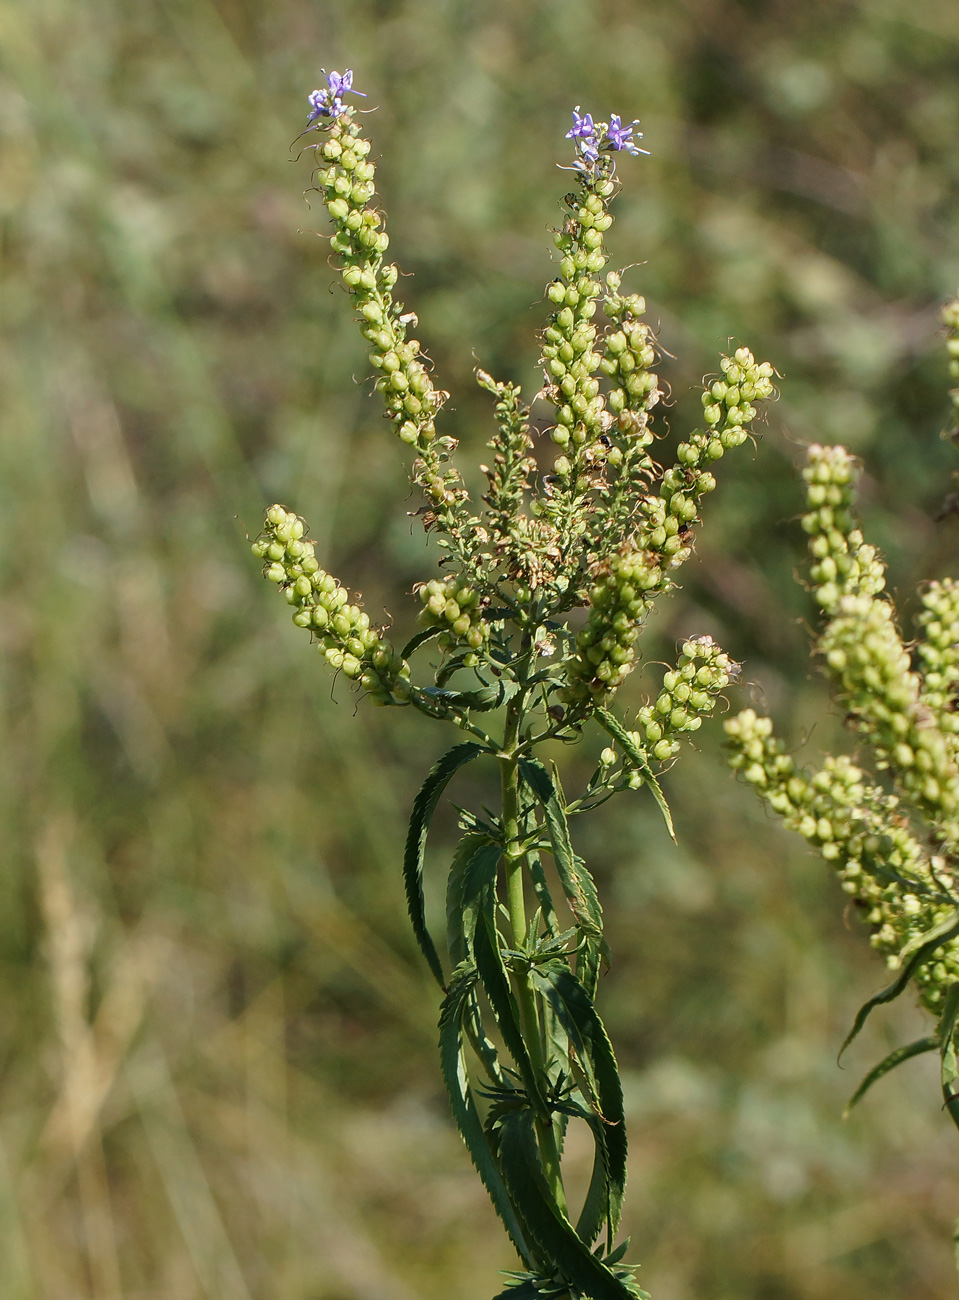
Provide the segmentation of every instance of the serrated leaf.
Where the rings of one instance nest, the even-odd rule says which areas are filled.
[[[543,867],[537,853],[531,851],[527,860],[534,889],[548,933],[552,936],[558,934],[558,924],[554,906]]]
[[[532,1251],[495,1157],[492,1151],[470,1087],[463,1046],[462,1017],[471,988],[468,981],[461,981],[444,1002],[440,1019],[440,1050],[442,1071],[455,1121],[469,1152],[472,1161],[520,1257],[529,1268],[541,1261]]]
[[[577,979],[563,963],[535,967],[530,977],[555,1014],[576,1054],[589,1086],[602,1128],[597,1143],[597,1160],[603,1161],[608,1182],[607,1204],[603,1208],[603,1217],[608,1217],[610,1243],[618,1225],[626,1179],[627,1141],[621,1080],[610,1040],[590,997]],[[582,1235],[591,1243],[601,1230],[602,1220],[597,1223],[587,1216]],[[596,1208],[590,1202],[590,1214]]]
[[[939,1046],[938,1037],[928,1036],[894,1050],[866,1075],[848,1102],[843,1113],[843,1119],[847,1118],[856,1105],[873,1085],[901,1063],[925,1052],[936,1050]]]
[[[598,986],[600,972],[603,959],[608,956],[608,949],[605,941],[591,936],[587,936],[577,957],[576,970],[577,977],[591,999],[595,999]]]
[[[495,876],[500,853],[499,846],[490,842],[486,834],[470,831],[462,837],[454,854],[447,885],[447,941],[451,963],[455,966],[470,958],[480,895]]]
[[[676,843],[676,836],[670,810],[664,794],[650,766],[648,757],[642,749],[636,745],[626,730],[615,716],[604,709],[598,708],[594,715],[601,726],[616,741],[635,767],[643,776],[644,782],[649,788],[660,811],[670,837]]]
[[[576,1289],[593,1300],[635,1300],[635,1293],[595,1256],[577,1235],[571,1223],[556,1204],[541,1168],[531,1111],[509,1113],[501,1120],[499,1147],[502,1174],[515,1204],[522,1205],[525,1224],[529,1233],[556,1271],[571,1289]]]
[[[602,936],[602,911],[592,877],[582,861],[573,853],[564,803],[549,772],[537,759],[523,758],[518,762],[522,779],[541,805],[553,856],[559,877],[571,911],[584,932],[598,937]]]
[[[502,681],[495,686],[485,687],[470,691],[454,691],[437,686],[418,688],[414,693],[421,702],[426,705],[426,711],[447,714],[453,710],[460,712],[487,712],[502,706],[518,691],[518,684],[511,681]]]
[[[483,747],[472,741],[452,747],[431,769],[414,802],[407,836],[404,860],[404,880],[409,912],[414,932],[421,950],[441,988],[445,986],[441,962],[426,923],[422,875],[424,851],[430,822],[441,794],[452,777],[460,768],[483,752]]]
[[[839,1059],[861,1030],[871,1012],[878,1006],[892,1001],[903,992],[914,972],[929,959],[943,945],[959,935],[959,914],[953,914],[950,918],[921,935],[915,937],[901,952],[900,957],[909,950],[909,957],[901,969],[895,981],[866,1002],[858,1011],[853,1026],[839,1051]]]
[[[404,646],[400,652],[400,659],[407,659],[421,646],[439,635],[442,629],[439,627],[432,627],[420,631],[412,636]]]
[[[959,1079],[959,1062],[956,1055],[955,1044],[956,1023],[959,1016],[959,983],[952,983],[945,998],[939,1024],[939,1043],[941,1062],[941,1084],[944,1104],[955,1124],[959,1129],[959,1091],[956,1086]]]
[[[542,1092],[540,1079],[529,1055],[524,1036],[519,1010],[499,946],[494,917],[495,894],[488,889],[481,916],[476,926],[474,941],[474,953],[478,973],[504,1042],[516,1065],[531,1103],[539,1115],[546,1115],[547,1108]]]

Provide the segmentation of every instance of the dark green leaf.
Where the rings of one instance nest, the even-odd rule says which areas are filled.
[[[420,631],[410,638],[400,652],[401,659],[408,659],[421,645],[438,636],[442,629],[438,627],[432,627]]]
[[[444,986],[443,969],[426,923],[422,876],[423,858],[429,825],[439,797],[456,771],[483,751],[481,746],[472,741],[453,747],[434,765],[415,799],[408,831],[404,861],[404,879],[410,918],[419,946],[440,986]]]
[[[602,1022],[587,992],[564,963],[534,967],[531,977],[563,1027],[593,1095],[591,1099],[598,1112],[604,1141],[598,1143],[597,1159],[604,1158],[608,1181],[608,1209],[610,1242],[618,1224],[626,1178],[627,1140],[621,1080],[612,1047]],[[587,1218],[583,1235],[591,1242],[601,1229],[602,1223],[596,1224]]]
[[[486,1033],[475,990],[470,994],[468,1004],[463,1015],[463,1026],[467,1039],[483,1066],[493,1085],[500,1088],[509,1086],[500,1064],[498,1051]]]
[[[526,758],[519,760],[519,769],[524,782],[542,806],[554,860],[569,906],[581,928],[587,933],[597,936],[602,935],[602,911],[592,877],[581,860],[576,857],[572,849],[564,804],[550,774],[538,760]]]
[[[959,935],[959,914],[954,913],[941,923],[913,940],[901,951],[900,956],[909,955],[908,959],[903,965],[895,981],[866,1002],[857,1013],[854,1023],[839,1052],[839,1059],[861,1030],[871,1011],[878,1006],[892,1001],[903,992],[914,972],[930,958],[943,945]]]
[[[596,719],[607,732],[620,746],[631,762],[642,775],[645,783],[650,789],[663,817],[666,827],[671,838],[677,841],[669,807],[658,781],[651,769],[647,754],[637,746],[621,723],[611,713],[599,707],[595,712]]]
[[[440,1049],[443,1077],[449,1096],[453,1115],[473,1162],[516,1249],[525,1264],[530,1268],[538,1261],[531,1251],[496,1160],[491,1150],[469,1083],[462,1039],[462,1019],[472,987],[468,980],[461,980],[445,1000],[440,1019]]]
[[[598,986],[600,971],[603,959],[608,956],[608,949],[605,941],[591,936],[587,936],[577,957],[576,972],[577,977],[591,999],[595,999]]]
[[[470,691],[454,691],[435,686],[415,689],[414,694],[417,701],[424,710],[436,716],[448,716],[453,712],[486,712],[501,706],[517,692],[519,686],[513,681],[502,681],[495,686],[485,687]]]
[[[944,1003],[939,1025],[939,1044],[941,1059],[941,1084],[944,1103],[954,1123],[959,1127],[959,1092],[956,1087],[959,1076],[959,1063],[956,1056],[955,1045],[956,1022],[959,1015],[959,983],[953,983],[947,993]]]
[[[936,1036],[928,1036],[894,1050],[866,1075],[846,1105],[843,1115],[845,1119],[855,1106],[876,1082],[906,1060],[923,1053],[936,1050],[940,1044]]]
[[[635,1292],[614,1274],[577,1235],[568,1219],[558,1207],[541,1168],[531,1111],[515,1111],[504,1116],[501,1122],[499,1151],[502,1173],[514,1203],[523,1207],[523,1217],[530,1235],[568,1285],[594,1300],[635,1300]]]
[[[541,1089],[541,1083],[526,1046],[519,1010],[499,946],[494,917],[495,897],[492,890],[488,889],[483,914],[476,926],[474,941],[475,960],[480,978],[504,1042],[518,1069],[528,1096],[538,1114],[545,1116],[547,1108]]]
[[[479,895],[494,877],[500,855],[500,846],[491,843],[486,835],[471,831],[462,837],[455,852],[447,883],[447,936],[450,961],[454,967],[471,957],[472,938],[475,928]]]
[[[553,903],[544,871],[537,852],[530,852],[527,859],[535,893],[539,904],[548,933],[552,936],[557,935],[559,929]]]
[[[954,1036],[959,1015],[959,982],[954,982],[949,988],[944,999],[938,1027],[938,1036],[939,1042],[944,1044]]]

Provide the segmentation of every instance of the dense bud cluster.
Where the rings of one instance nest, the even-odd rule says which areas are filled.
[[[569,701],[599,700],[618,687],[633,668],[635,659],[634,641],[651,602],[650,593],[657,589],[662,579],[662,571],[655,557],[645,552],[632,551],[616,555],[601,573],[597,574],[588,594],[590,613],[586,624],[576,636],[576,654],[569,665],[568,685],[563,698]]]
[[[754,402],[772,397],[774,369],[768,362],[757,363],[749,349],[742,347],[732,357],[723,356],[721,366],[724,378],[707,385],[703,394],[704,414],[709,429],[695,431],[677,447],[677,463],[665,472],[660,483],[658,496],[647,497],[643,503],[645,522],[641,532],[642,545],[664,557],[668,568],[675,569],[685,562],[691,554],[690,526],[697,519],[700,499],[715,488],[717,480],[709,468],[727,452],[746,441],[748,427],[758,414]]]
[[[567,196],[568,213],[563,226],[555,235],[555,243],[562,255],[560,276],[547,287],[547,296],[555,309],[545,330],[542,353],[545,381],[544,393],[556,408],[556,424],[550,436],[561,452],[553,470],[567,494],[584,488],[592,462],[591,452],[611,422],[596,373],[600,365],[597,325],[593,321],[603,288],[599,276],[607,261],[603,235],[613,221],[607,207],[616,187],[608,174],[581,173],[579,192]]]
[[[424,606],[419,616],[420,623],[427,627],[436,627],[444,629],[439,642],[446,648],[457,642],[464,643],[475,651],[481,649],[488,638],[489,628],[483,617],[483,601],[475,590],[463,585],[454,574],[444,579],[435,579],[419,586],[418,591]]]
[[[922,684],[920,694],[920,706],[932,713],[950,751],[953,762],[959,761],[959,713],[956,708],[959,695],[959,583],[951,579],[930,583],[921,596],[923,608],[917,620],[923,634],[916,648],[922,665]]]
[[[426,522],[440,524],[440,544],[452,549],[466,569],[474,568],[472,523],[464,506],[466,495],[460,474],[449,463],[457,441],[449,437],[437,438],[435,416],[449,395],[435,387],[419,342],[408,333],[417,320],[392,295],[399,276],[398,267],[383,260],[389,241],[380,212],[375,208],[374,165],[369,159],[370,142],[363,137],[352,108],[344,106],[329,120],[321,118],[312,129],[323,128],[325,139],[314,147],[317,163],[314,180],[335,228],[330,245],[339,258],[342,277],[357,307],[362,335],[371,346],[370,361],[378,373],[375,384],[400,439],[417,453],[412,472],[413,481],[425,491],[432,508]]]
[[[871,931],[871,942],[899,976],[860,1009],[846,1044],[857,1034],[872,1008],[897,996],[913,979],[923,1005],[938,1017],[937,1033],[892,1053],[865,1078],[850,1105],[891,1068],[917,1052],[940,1048],[943,1096],[957,1123],[955,1057],[957,1029],[955,995],[959,982],[959,716],[959,583],[951,579],[932,582],[921,592],[915,647],[904,644],[886,588],[884,567],[875,548],[864,541],[853,512],[858,466],[846,448],[812,445],[805,473],[808,509],[802,520],[811,556],[811,593],[827,619],[817,645],[851,726],[873,747],[876,767],[891,773],[895,794],[872,781],[849,757],[826,757],[819,772],[801,771],[773,735],[772,721],[748,709],[725,724],[731,765],[791,830],[796,830],[838,870],[843,890],[863,912]],[[959,376],[959,302],[945,308],[951,373]]]
[[[799,833],[837,869],[843,891],[854,899],[871,931],[870,942],[892,969],[900,968],[903,948],[948,919],[956,904],[949,896],[957,884],[944,858],[930,857],[909,830],[899,811],[899,799],[868,782],[863,772],[847,756],[827,757],[822,768],[813,774],[799,769],[772,733],[772,721],[748,709],[725,723],[731,765],[783,821],[786,827]],[[959,977],[959,940],[950,940],[939,949],[932,960],[920,966],[915,976],[922,1003],[936,1013],[951,983]]]
[[[816,602],[829,614],[835,613],[843,595],[875,596],[884,590],[885,584],[884,570],[875,547],[865,542],[853,516],[852,508],[858,474],[855,460],[843,446],[825,447],[814,443],[807,451],[808,463],[803,473],[809,510],[802,518],[802,527],[809,537],[808,547],[812,561],[810,576]]]
[[[813,508],[802,520],[811,540],[813,596],[830,617],[820,639],[820,650],[852,722],[875,746],[879,766],[892,770],[900,787],[936,826],[940,840],[959,845],[959,775],[952,750],[933,713],[922,702],[922,679],[912,664],[897,627],[894,606],[884,594],[884,569],[874,548],[863,542],[851,508],[857,470],[846,449],[813,446],[808,450],[807,501]]]
[[[740,667],[707,635],[684,641],[674,669],[665,672],[661,691],[656,700],[640,709],[636,719],[639,725],[639,743],[656,759],[664,762],[674,757],[681,747],[677,738],[680,734],[699,730],[704,716],[712,712],[717,697],[739,673]]]
[[[321,569],[314,553],[315,544],[306,537],[304,520],[275,504],[266,513],[264,530],[252,545],[253,554],[264,560],[264,576],[277,584],[294,610],[293,623],[315,633],[319,647],[329,665],[363,686],[377,703],[402,703],[409,699],[409,667],[371,624],[369,618],[351,599],[348,592],[333,576]]]

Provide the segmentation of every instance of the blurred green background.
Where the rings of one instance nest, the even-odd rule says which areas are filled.
[[[917,581],[955,568],[956,520],[934,523],[955,454],[937,438],[947,414],[938,304],[959,282],[959,12],[953,0],[488,0],[137,0],[3,0],[0,4],[0,212],[2,216],[0,466],[3,869],[0,884],[0,1295],[20,1300],[486,1300],[514,1260],[449,1120],[435,1058],[435,992],[408,935],[398,865],[407,807],[428,763],[452,738],[406,710],[373,711],[332,682],[261,577],[245,543],[274,499],[306,514],[331,569],[410,629],[410,587],[436,564],[412,521],[402,452],[370,396],[363,348],[327,261],[323,214],[303,204],[310,168],[289,152],[321,69],[354,67],[380,163],[379,188],[422,338],[454,399],[445,413],[472,482],[487,434],[488,400],[471,382],[475,363],[536,390],[534,366],[572,106],[641,119],[651,159],[624,160],[610,248],[659,329],[674,438],[698,418],[697,384],[730,340],[747,343],[784,376],[760,444],[728,459],[683,589],[651,626],[643,653],[654,664],[687,632],[710,632],[747,666],[737,700],[766,706],[812,758],[843,735],[809,659],[796,464],[809,440],[844,440],[868,462],[862,509],[905,604]],[[642,794],[599,813],[579,839],[600,877],[614,959],[601,999],[625,1074],[631,1130],[630,1250],[656,1300],[921,1300],[955,1293],[949,1226],[959,1210],[958,1146],[924,1058],[883,1083],[847,1124],[839,1114],[858,1077],[890,1046],[928,1031],[909,1005],[884,1014],[837,1071],[834,1056],[856,1008],[884,979],[828,872],[770,821],[721,766],[715,725],[665,780],[680,832],[676,848]],[[656,667],[621,693],[625,707],[656,686]]]

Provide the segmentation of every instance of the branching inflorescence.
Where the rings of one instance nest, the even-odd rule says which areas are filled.
[[[847,1042],[852,1041],[872,1009],[895,998],[914,981],[922,1005],[937,1018],[935,1032],[895,1051],[866,1076],[850,1106],[895,1065],[921,1052],[936,1050],[941,1055],[943,1100],[959,1125],[955,1047],[959,997],[959,582],[948,578],[931,582],[920,592],[916,639],[911,645],[902,639],[893,603],[885,591],[885,570],[875,548],[866,542],[852,511],[858,466],[845,447],[809,446],[805,477],[808,511],[801,521],[809,539],[811,591],[825,618],[816,647],[851,728],[873,752],[874,778],[848,756],[828,756],[816,772],[801,768],[773,733],[772,721],[749,708],[725,723],[731,764],[790,829],[796,830],[838,870],[841,886],[869,925],[871,941],[895,975],[890,985],[860,1008]],[[956,298],[943,309],[953,376],[959,376],[959,302]],[[951,395],[959,411],[958,390]]]
[[[371,147],[344,96],[352,92],[352,73],[333,73],[310,97],[316,184],[333,224],[331,245],[354,306],[388,419],[412,453],[411,480],[425,495],[424,526],[443,551],[441,574],[417,585],[421,628],[399,652],[337,581],[321,569],[301,517],[274,505],[253,548],[331,667],[357,683],[379,705],[410,705],[467,733],[431,770],[413,807],[403,870],[416,940],[445,995],[439,1024],[442,1067],[456,1123],[524,1265],[505,1292],[513,1300],[569,1296],[613,1300],[641,1294],[615,1240],[625,1180],[626,1145],[622,1093],[613,1051],[593,1002],[605,949],[602,912],[591,875],[571,844],[569,821],[621,791],[647,786],[670,822],[656,774],[675,759],[681,735],[695,731],[738,669],[708,636],[687,640],[659,692],[630,727],[610,711],[613,695],[637,662],[635,642],[648,611],[690,555],[702,498],[715,487],[712,466],[745,440],[759,401],[772,395],[773,368],[740,347],[703,393],[704,425],[679,445],[676,464],[664,471],[650,457],[650,414],[661,398],[654,340],[640,295],[622,293],[622,275],[605,267],[618,153],[639,154],[637,125],[573,114],[574,182],[556,238],[560,272],[546,290],[552,310],[542,336],[540,399],[552,407],[553,464],[543,468],[521,389],[477,369],[477,381],[494,398],[494,432],[481,507],[472,503],[452,459],[458,443],[437,425],[447,394],[437,388],[413,329],[417,319],[394,297],[399,271],[386,257],[389,242],[375,197]],[[430,818],[447,785],[464,765],[483,758],[499,765],[502,804],[496,814],[461,813],[462,835],[448,875],[446,961],[428,925],[422,866]],[[590,720],[600,724],[609,741],[584,792],[571,800],[536,751],[553,740],[577,741]],[[594,1171],[583,1206],[567,1204],[562,1167],[563,1136],[571,1120],[587,1124],[595,1143]],[[410,664],[432,654],[425,685]]]

